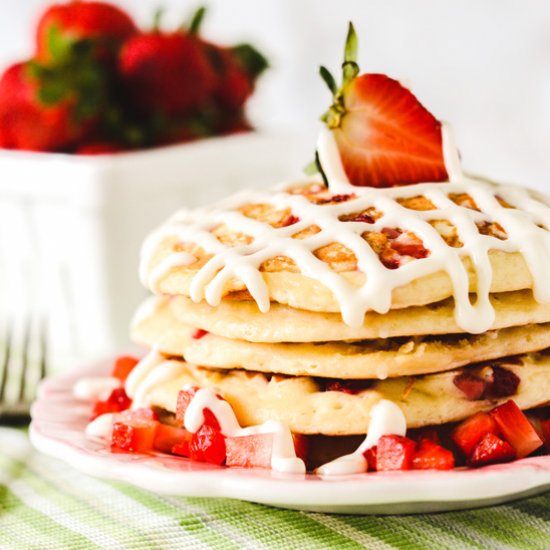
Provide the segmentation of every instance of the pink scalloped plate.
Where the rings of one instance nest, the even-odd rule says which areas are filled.
[[[88,439],[83,432],[90,414],[91,404],[76,400],[72,394],[72,388],[77,379],[83,376],[106,374],[112,364],[111,360],[97,363],[90,368],[48,379],[42,384],[38,398],[31,410],[30,440],[39,451],[63,461],[85,474],[107,479],[123,481],[154,492],[173,495],[203,497],[222,497],[238,499],[298,510],[358,514],[404,514],[455,510],[492,505],[550,490],[550,456],[530,458],[474,470],[460,469],[449,471],[417,471],[367,474],[322,478],[316,475],[292,475],[257,469],[232,469],[193,462],[186,459],[162,455],[127,455],[110,453],[101,442]]]

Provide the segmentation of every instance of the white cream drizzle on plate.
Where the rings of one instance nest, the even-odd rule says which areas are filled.
[[[466,332],[481,333],[489,329],[494,319],[494,310],[488,298],[493,274],[488,251],[518,252],[522,254],[532,275],[534,296],[540,302],[550,302],[550,233],[547,228],[550,218],[550,207],[525,188],[500,185],[462,175],[458,154],[447,127],[443,126],[444,158],[450,182],[430,182],[383,189],[352,186],[346,178],[334,139],[328,130],[322,132],[318,142],[319,157],[328,181],[329,191],[336,194],[354,194],[348,201],[332,204],[313,204],[303,196],[278,189],[267,192],[252,190],[239,193],[211,207],[177,213],[146,240],[142,250],[140,269],[141,278],[148,287],[158,292],[158,283],[173,269],[191,265],[189,256],[176,252],[170,254],[148,273],[154,254],[162,240],[171,237],[185,243],[194,243],[213,256],[193,275],[189,295],[195,303],[205,299],[213,307],[220,303],[228,281],[241,280],[262,312],[268,312],[270,305],[269,291],[260,271],[263,262],[277,256],[287,256],[293,260],[302,274],[322,283],[333,293],[346,325],[357,327],[363,323],[365,313],[370,310],[383,314],[390,310],[393,290],[425,276],[439,272],[447,272],[452,284],[457,324]],[[393,227],[415,233],[429,251],[428,257],[408,262],[393,270],[386,268],[362,235],[366,228],[364,222],[339,221],[339,216],[364,211],[371,206],[384,215],[368,227],[371,232]],[[357,269],[366,275],[364,285],[356,287],[314,255],[315,250],[336,242],[351,250],[357,259]],[[277,209],[288,209],[300,220],[286,227],[274,228],[267,224],[245,216],[236,210],[246,203],[270,204]],[[253,238],[253,243],[231,247],[223,244],[209,231],[218,224],[225,224],[230,231],[247,234]],[[445,219],[455,226],[463,247],[457,248],[448,246],[429,220]],[[436,210],[418,211],[403,207],[397,200],[423,195],[435,205]],[[481,234],[475,222],[487,221],[499,223],[508,235],[505,240]],[[468,193],[482,212],[457,205],[448,197],[452,193]],[[475,272],[477,300],[471,304],[469,274],[462,260],[470,257]],[[317,225],[321,231],[302,240],[291,236],[312,225]],[[500,197],[515,208],[506,208],[498,201]]]

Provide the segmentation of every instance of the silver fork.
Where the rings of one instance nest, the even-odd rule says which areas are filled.
[[[14,320],[8,321],[5,332],[4,350],[0,369],[0,423],[8,423],[12,424],[28,422],[30,406],[35,397],[39,382],[46,376],[48,368],[47,361],[47,328],[43,319],[37,319],[33,321],[32,317],[25,317],[20,330],[17,330],[17,324]]]

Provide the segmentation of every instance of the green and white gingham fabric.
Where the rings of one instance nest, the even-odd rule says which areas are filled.
[[[296,512],[243,502],[223,499],[183,498],[161,496],[124,484],[94,479],[81,474],[61,462],[41,455],[32,449],[24,432],[0,427],[0,549],[19,550],[72,550],[98,548],[119,549],[309,549],[401,548],[412,549],[550,549],[550,494],[482,510],[401,517],[361,516],[343,516]]]

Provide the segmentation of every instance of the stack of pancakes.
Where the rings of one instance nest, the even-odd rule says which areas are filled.
[[[321,184],[308,182],[267,193],[245,193],[209,209],[178,213],[147,240],[142,253],[142,280],[156,295],[141,307],[132,324],[132,338],[155,351],[157,369],[165,371],[146,387],[146,403],[174,414],[179,390],[187,384],[215,388],[231,404],[242,427],[274,419],[284,422],[293,433],[329,436],[365,436],[371,410],[383,398],[400,406],[411,428],[455,422],[511,398],[524,410],[550,402],[550,335],[550,304],[536,297],[537,283],[533,260],[517,243],[512,215],[532,228],[533,240],[542,239],[538,258],[547,262],[549,230],[541,216],[549,220],[547,203],[530,193],[475,180],[459,184],[425,184],[405,187],[406,191],[360,189],[348,194],[335,194]],[[390,306],[368,286],[375,278],[379,289],[389,288]],[[467,283],[461,312],[458,270]],[[477,203],[489,195],[495,198],[488,209]],[[336,437],[322,438],[325,446],[337,448]],[[330,238],[351,231],[358,240]],[[465,216],[472,220],[469,232],[463,227]],[[389,198],[392,202],[392,216],[384,210]],[[354,315],[354,300],[360,315]]]

